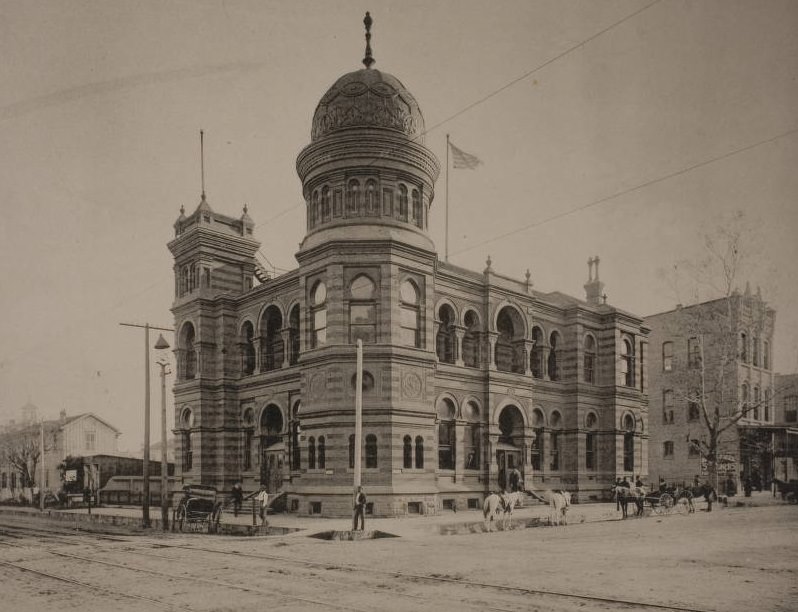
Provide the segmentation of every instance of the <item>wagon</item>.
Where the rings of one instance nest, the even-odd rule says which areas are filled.
[[[652,514],[662,515],[671,513],[674,510],[681,513],[686,513],[690,510],[686,499],[681,499],[676,492],[671,490],[662,492],[653,492],[646,495],[644,499],[644,507],[647,507]]]
[[[206,531],[210,533],[215,533],[219,523],[223,503],[217,500],[217,492],[215,488],[209,486],[195,485],[185,485],[183,489],[183,495],[175,509],[172,526],[180,531]]]
[[[774,479],[773,481],[777,488],[777,490],[783,500],[793,504],[798,504],[798,480],[793,480],[785,481],[778,479]]]

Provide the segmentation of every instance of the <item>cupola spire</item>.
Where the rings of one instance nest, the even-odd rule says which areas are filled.
[[[204,163],[204,131],[200,129],[200,137],[201,177],[201,200],[204,201],[206,200],[205,186]]]
[[[373,59],[371,45],[370,47],[371,34],[370,30],[373,22],[369,12],[367,11],[363,22],[365,26],[366,32],[365,36],[366,40],[366,44],[365,55],[362,62],[368,70],[376,60]]]

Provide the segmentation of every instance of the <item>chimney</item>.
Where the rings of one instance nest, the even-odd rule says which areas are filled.
[[[598,256],[596,256],[588,259],[589,275],[588,281],[584,286],[586,294],[586,301],[591,304],[600,306],[603,293],[604,285],[599,279],[599,264],[600,260]],[[594,266],[595,268],[595,275],[594,272]]]

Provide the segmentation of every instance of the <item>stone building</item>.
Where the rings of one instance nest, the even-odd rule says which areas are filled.
[[[296,254],[297,269],[271,279],[254,260],[259,246],[247,208],[239,218],[215,212],[203,192],[198,208],[188,216],[181,212],[169,247],[174,257],[177,376],[175,387],[177,458],[181,482],[209,484],[226,490],[239,478],[249,492],[264,483],[271,492],[286,491],[288,508],[303,514],[344,515],[351,514],[354,455],[360,451],[370,513],[386,516],[480,507],[484,494],[509,485],[509,470],[518,469],[529,486],[570,489],[584,501],[604,496],[617,476],[647,474],[647,330],[641,318],[606,304],[598,276],[598,258],[590,260],[586,300],[534,290],[529,275],[519,281],[495,272],[490,259],[482,272],[464,269],[439,259],[429,233],[429,217],[440,163],[424,144],[424,120],[418,103],[398,78],[374,68],[369,47],[362,69],[341,76],[322,97],[313,117],[310,143],[298,156],[297,167],[307,208],[306,233]],[[364,343],[363,440],[354,440],[356,339]]]
[[[736,420],[723,434],[719,442],[719,480],[722,489],[729,478],[739,490],[740,479],[746,476],[764,484],[772,477],[771,432],[774,421],[774,378],[772,351],[775,314],[758,292],[753,294],[748,286],[744,293],[736,292],[730,297],[683,307],[648,317],[645,322],[650,328],[651,359],[650,364],[650,420],[649,470],[654,482],[661,478],[670,483],[691,483],[696,475],[706,476],[706,464],[692,439],[703,443],[707,438],[707,429],[699,403],[695,401],[701,385],[701,372],[705,375],[707,404],[711,410],[717,401],[721,407],[721,427]]]
[[[774,414],[775,428],[774,435],[774,474],[776,478],[786,481],[798,479],[798,374],[775,374]]]

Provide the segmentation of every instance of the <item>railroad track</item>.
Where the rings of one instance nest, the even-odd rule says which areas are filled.
[[[574,593],[494,583],[442,576],[361,567],[349,564],[336,564],[262,553],[232,552],[209,547],[167,542],[148,543],[105,535],[96,535],[96,539],[135,545],[125,549],[126,553],[167,560],[173,563],[180,559],[154,552],[152,548],[179,550],[237,558],[257,559],[278,563],[282,569],[285,565],[346,573],[348,577],[365,574],[401,580],[405,584],[422,582],[452,586],[459,591],[464,588],[474,589],[506,595],[510,593],[538,598],[598,604],[609,609],[639,609],[666,610],[682,612],[712,612],[707,609]],[[93,563],[130,571],[165,577],[174,580],[188,581],[240,591],[285,598],[290,601],[335,609],[359,610],[351,605],[340,606],[320,599],[293,596],[244,584],[237,584],[214,579],[170,573],[52,550],[44,550],[53,555],[86,563]],[[380,595],[424,601],[429,606],[429,595],[421,595],[377,589],[371,586],[338,581],[312,573],[311,580],[350,589],[355,588],[369,590]],[[18,538],[32,535],[38,538],[43,534],[50,538],[75,544],[74,535],[65,535],[56,529],[52,530],[22,526],[0,528],[0,534]],[[506,608],[499,605],[482,604],[475,606],[464,600],[459,608],[487,609],[505,612],[519,608]],[[114,552],[96,543],[88,542],[94,548],[106,552]],[[0,541],[0,543],[17,547],[21,544]],[[162,607],[172,605],[162,602]]]

